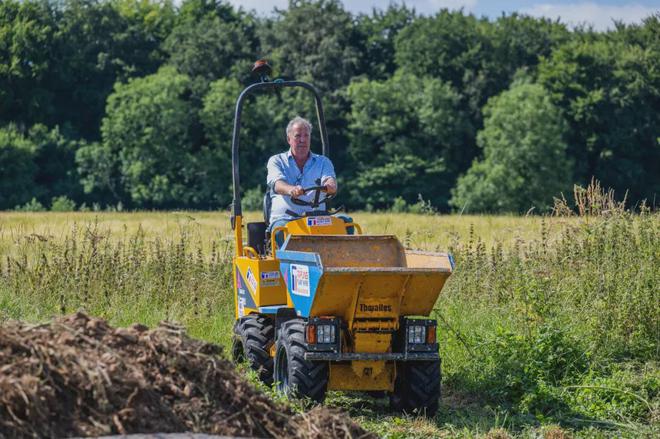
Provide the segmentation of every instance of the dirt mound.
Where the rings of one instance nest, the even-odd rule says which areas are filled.
[[[142,325],[134,325],[129,328],[112,328],[104,321],[78,313],[43,325],[29,325],[18,322],[7,322],[0,326],[0,437],[56,437],[188,431],[231,436],[317,438],[326,437],[354,438],[359,437],[374,437],[340,413],[323,408],[317,408],[305,414],[296,414],[287,407],[276,403],[254,388],[236,372],[232,364],[220,356],[221,347],[189,338],[180,327],[165,323],[152,330]]]

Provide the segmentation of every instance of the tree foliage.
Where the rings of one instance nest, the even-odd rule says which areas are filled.
[[[20,134],[16,128],[12,125],[0,130],[0,209],[12,208],[18,205],[23,204],[31,199],[36,190],[34,179],[37,169],[33,161],[34,153],[34,146],[30,141]]]
[[[571,162],[566,154],[566,124],[559,110],[551,101],[549,94],[539,84],[516,84],[509,90],[490,100],[484,110],[485,118],[483,130],[478,133],[478,145],[483,148],[484,158],[475,161],[467,173],[458,179],[451,203],[457,209],[475,212],[508,212],[521,213],[533,208],[544,211],[550,207],[553,197],[571,188]]]
[[[108,101],[107,114],[102,126],[102,143],[88,147],[94,150],[79,154],[79,159],[87,187],[107,188],[114,194],[126,194],[132,203],[143,206],[164,207],[175,205],[179,201],[188,204],[195,204],[196,175],[194,151],[190,133],[194,113],[186,96],[190,91],[190,79],[171,68],[163,68],[156,74],[130,81],[126,84],[118,84]],[[95,169],[96,164],[100,164],[100,169]]]
[[[540,64],[539,75],[540,82],[552,93],[553,99],[565,112],[571,125],[570,136],[570,155],[575,158],[574,180],[586,183],[592,176],[597,176],[605,186],[629,190],[633,199],[650,198],[660,190],[660,146],[656,140],[660,127],[660,44],[631,44],[625,41],[609,41],[601,36],[593,36],[588,40],[572,41],[560,47]],[[647,23],[658,28],[658,18]]]
[[[218,208],[231,202],[231,138],[235,100],[243,88],[256,80],[249,74],[252,61],[265,56],[275,68],[273,76],[310,81],[323,95],[332,158],[340,180],[339,201],[352,208],[387,208],[417,203],[419,195],[434,209],[463,208],[462,200],[471,199],[469,210],[527,210],[532,204],[540,206],[563,185],[547,185],[543,196],[537,194],[533,180],[526,187],[537,195],[511,196],[520,179],[537,178],[527,168],[544,165],[531,153],[530,132],[552,134],[557,112],[568,122],[561,130],[571,183],[585,184],[594,177],[621,193],[629,189],[629,201],[653,200],[660,188],[660,38],[660,14],[633,25],[616,24],[613,30],[599,33],[585,27],[570,29],[558,21],[513,14],[490,20],[459,11],[442,10],[431,16],[420,15],[405,5],[392,4],[386,9],[353,16],[338,0],[291,0],[287,8],[265,17],[236,8],[224,0],[7,0],[0,2],[0,129],[4,136],[3,157],[18,168],[3,167],[2,182],[16,180],[17,190],[0,204],[3,209],[34,201],[48,207],[55,197],[66,197],[75,203],[121,204],[133,208]],[[310,93],[288,89],[247,98],[241,123],[241,184],[256,199],[263,187],[268,156],[286,149],[284,130],[289,119],[300,114],[316,123],[316,113]],[[525,102],[551,118],[526,131],[517,120],[506,121],[497,109],[503,106],[522,117],[539,117]],[[496,156],[529,158],[535,165],[511,167],[488,155],[494,148]],[[314,152],[322,150],[317,126],[312,137]],[[556,152],[560,141],[536,145]],[[503,133],[510,143],[497,143],[494,130]],[[514,106],[513,94],[523,100]],[[507,183],[486,185],[504,179]]]
[[[348,89],[352,110],[349,120],[349,129],[351,144],[350,156],[356,173],[355,189],[352,193],[352,199],[361,204],[367,203],[377,208],[389,207],[398,196],[403,196],[406,202],[413,203],[419,194],[432,200],[435,205],[446,208],[449,183],[456,177],[464,163],[468,164],[471,157],[463,148],[464,139],[470,136],[471,127],[460,107],[460,96],[451,85],[435,78],[425,78],[421,80],[410,74],[399,72],[386,81],[362,81],[353,83]]]

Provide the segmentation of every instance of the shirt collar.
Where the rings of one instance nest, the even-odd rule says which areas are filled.
[[[318,154],[313,153],[310,149],[310,154],[309,158],[313,160],[315,160],[318,155]],[[286,153],[287,159],[292,158],[293,158],[293,154],[291,153],[291,149],[288,149]]]

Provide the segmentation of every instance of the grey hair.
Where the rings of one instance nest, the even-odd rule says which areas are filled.
[[[287,138],[295,125],[302,125],[306,128],[307,128],[309,134],[311,135],[312,131],[312,124],[307,120],[306,119],[299,116],[296,116],[289,122],[287,126],[286,131]]]

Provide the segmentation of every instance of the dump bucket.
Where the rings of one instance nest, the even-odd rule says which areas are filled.
[[[410,315],[425,316],[429,315],[446,280],[452,272],[453,262],[449,254],[422,252],[405,250],[394,235],[291,235],[276,255],[280,262],[280,268],[288,289],[288,293],[300,317],[329,316],[341,316],[347,323],[356,320],[378,326],[380,321],[386,326],[401,316]]]

